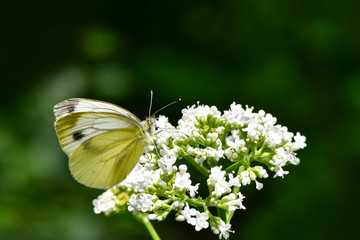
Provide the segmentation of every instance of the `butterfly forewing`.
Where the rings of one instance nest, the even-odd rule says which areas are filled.
[[[112,113],[122,115],[132,120],[137,123],[139,123],[142,121],[138,117],[127,110],[116,105],[109,103],[96,100],[87,99],[83,98],[72,98],[66,100],[59,103],[54,106],[54,111],[56,119],[57,120],[63,117],[73,113],[84,112],[95,112]]]
[[[123,128],[132,128],[130,127],[141,129],[132,121],[130,121],[125,117],[118,114],[111,113],[91,112],[80,112],[78,113],[73,113],[59,119],[55,122],[55,126],[58,136],[60,144],[65,152],[70,156],[76,148],[89,139],[97,135],[110,131]]]

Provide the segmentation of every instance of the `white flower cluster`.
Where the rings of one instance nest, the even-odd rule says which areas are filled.
[[[274,172],[274,177],[283,177],[289,172],[282,169],[290,164],[295,165],[300,163],[294,152],[305,147],[305,137],[288,131],[286,127],[276,124],[277,119],[261,110],[257,113],[253,113],[253,108],[246,107],[233,103],[228,111],[221,113],[215,106],[195,105],[182,110],[183,116],[179,121],[177,127],[172,126],[164,116],[160,116],[155,123],[157,130],[153,137],[153,144],[150,144],[134,169],[124,181],[104,193],[93,201],[95,213],[105,212],[105,214],[129,211],[135,214],[144,214],[151,220],[163,221],[171,211],[176,211],[176,220],[185,221],[189,224],[194,226],[197,231],[211,227],[212,231],[221,238],[228,238],[232,231],[230,221],[233,214],[237,209],[245,209],[243,202],[244,197],[239,189],[254,182],[256,187],[259,191],[264,185],[257,180],[269,177],[268,171]],[[207,187],[192,182],[190,173],[197,170],[206,178]],[[198,195],[199,188],[208,188],[209,196]],[[209,207],[214,207],[218,209],[219,217],[209,211]]]
[[[94,201],[93,199],[94,211],[97,214],[103,212],[107,215],[111,213],[111,212],[115,210],[116,203],[117,199],[116,197],[111,190],[108,190],[105,192],[96,199]]]
[[[179,221],[183,221],[186,220],[187,222],[188,223],[194,226],[195,226],[196,231],[199,231],[204,228],[208,228],[209,227],[208,218],[209,220],[209,215],[206,213],[202,213],[198,211],[194,208],[190,208],[188,204],[187,203],[183,210],[180,211],[181,214],[176,217],[178,218],[175,218]]]

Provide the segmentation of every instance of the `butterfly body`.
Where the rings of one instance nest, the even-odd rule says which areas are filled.
[[[56,116],[55,126],[61,147],[69,157],[69,166],[72,174],[76,180],[85,185],[91,187],[105,189],[113,186],[125,179],[135,166],[143,152],[145,147],[150,143],[150,139],[153,132],[154,118],[150,117],[141,122],[134,114],[118,106],[108,103],[100,101],[80,98],[72,98],[59,103],[54,108],[55,118]]]

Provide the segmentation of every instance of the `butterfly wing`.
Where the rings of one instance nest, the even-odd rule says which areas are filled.
[[[79,182],[91,187],[102,188],[107,188],[122,181],[133,168],[143,152],[144,148],[148,143],[147,135],[143,131],[143,127],[140,121],[135,115],[124,109],[112,104],[88,99],[75,98],[66,100],[54,106],[54,111],[56,118],[55,126],[61,147],[70,158],[70,169],[73,175]]]
[[[56,119],[58,119],[73,113],[84,112],[97,112],[110,113],[119,114],[139,122],[141,121],[133,114],[127,110],[116,105],[109,103],[101,101],[89,99],[81,98],[72,98],[61,102],[55,105],[54,110],[55,115]]]
[[[72,174],[77,181],[87,186],[98,188],[108,188],[124,180],[135,166],[143,152],[145,147],[148,143],[144,137],[144,133],[139,128],[124,128],[103,133],[92,138],[86,141],[82,144],[71,154],[69,164]]]
[[[54,111],[56,119],[55,126],[61,147],[68,156],[70,156],[74,150],[84,142],[97,135],[110,131],[123,128],[136,127],[142,129],[143,127],[139,119],[135,115],[128,111],[115,105],[108,103],[94,100],[78,98],[72,98],[59,103],[54,107]]]

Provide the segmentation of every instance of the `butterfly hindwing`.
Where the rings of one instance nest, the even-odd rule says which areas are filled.
[[[137,128],[125,128],[104,133],[96,136],[88,140],[79,146],[71,155],[69,164],[72,174],[79,182],[91,187],[98,188],[108,188],[124,180],[134,167],[142,154],[147,143],[147,141],[142,136],[141,130]]]

